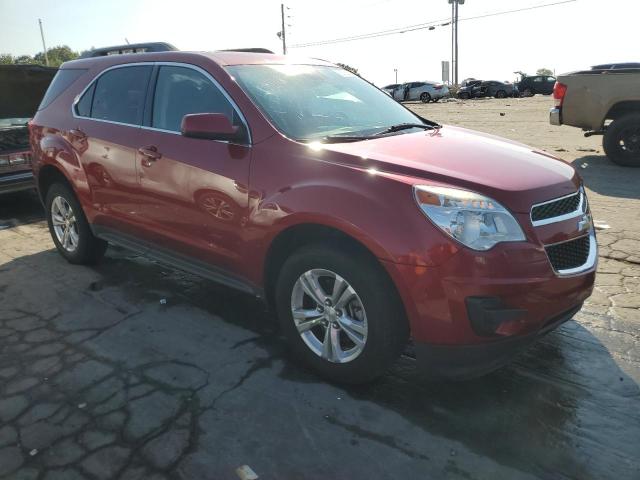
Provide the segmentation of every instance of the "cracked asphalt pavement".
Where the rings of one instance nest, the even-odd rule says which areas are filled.
[[[111,246],[103,263],[93,268],[69,265],[55,252],[37,198],[28,192],[0,198],[0,479],[238,479],[236,468],[248,464],[261,479],[390,479],[407,478],[462,479],[639,479],[640,471],[640,171],[611,165],[602,155],[597,138],[583,139],[578,130],[550,127],[545,121],[549,98],[519,99],[411,106],[431,118],[514,138],[546,149],[581,167],[596,220],[608,228],[598,231],[601,255],[596,291],[576,318],[537,342],[510,365],[487,377],[458,383],[428,383],[413,368],[412,359],[403,357],[387,375],[370,385],[347,388],[326,383],[296,364],[278,333],[272,316],[252,298]]]

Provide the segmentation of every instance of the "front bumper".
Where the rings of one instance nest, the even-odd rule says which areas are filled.
[[[551,125],[559,126],[562,125],[562,121],[561,110],[560,108],[555,107],[551,109],[550,110],[549,117],[549,121]]]
[[[541,337],[553,330],[572,318],[581,308],[583,304],[579,304],[574,307],[548,320],[546,324],[539,331],[526,335],[489,343],[466,345],[435,345],[423,343],[418,343],[414,346],[418,367],[432,378],[461,379],[471,378],[487,374],[507,364],[516,356]]]
[[[35,185],[33,173],[30,171],[22,171],[16,172],[0,174],[0,194],[4,194],[9,193],[26,190],[34,189]]]

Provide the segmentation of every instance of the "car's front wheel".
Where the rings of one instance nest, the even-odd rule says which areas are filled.
[[[614,162],[622,166],[635,167],[640,167],[640,114],[628,114],[613,121],[606,129],[603,139],[603,147],[608,157]]]
[[[420,100],[424,103],[426,103],[430,102],[432,98],[430,94],[427,92],[423,92],[420,96]]]
[[[496,92],[496,98],[502,99],[507,97],[507,95],[506,91],[502,90],[500,90]]]
[[[408,339],[408,327],[403,310],[391,281],[373,259],[358,252],[342,252],[322,246],[315,245],[302,248],[291,255],[282,267],[276,287],[276,300],[278,316],[282,329],[296,355],[320,374],[331,380],[348,383],[361,383],[369,381],[384,373],[399,356]]]
[[[107,242],[97,238],[93,235],[83,211],[74,193],[67,185],[60,183],[55,183],[47,190],[45,202],[47,221],[53,241],[60,254],[71,263],[78,264],[91,264],[100,260],[106,251]]]

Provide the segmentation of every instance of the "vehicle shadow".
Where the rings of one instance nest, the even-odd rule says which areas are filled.
[[[42,220],[44,219],[44,213],[42,205],[35,190],[23,191],[0,195],[0,229]]]
[[[572,162],[583,178],[586,186],[590,189],[602,195],[621,198],[640,199],[640,169],[620,166],[614,163],[603,155],[587,155],[577,159]]]

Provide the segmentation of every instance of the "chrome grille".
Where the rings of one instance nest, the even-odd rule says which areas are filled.
[[[545,250],[554,269],[559,272],[575,269],[581,267],[587,263],[591,247],[591,235],[587,235],[576,239],[553,245],[546,246]]]
[[[586,197],[581,187],[576,193],[538,204],[534,205],[531,210],[531,219],[534,226],[538,226],[556,222],[579,216],[587,211],[587,204]]]

